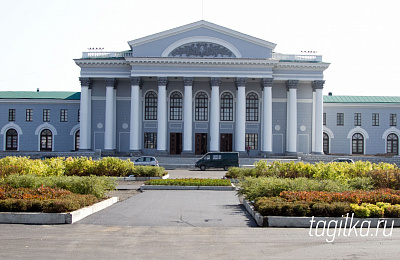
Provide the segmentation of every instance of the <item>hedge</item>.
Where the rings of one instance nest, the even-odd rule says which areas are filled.
[[[158,179],[150,180],[145,182],[146,185],[160,185],[179,186],[231,186],[231,184],[230,180],[224,179],[206,179],[190,178],[186,178],[184,179]]]

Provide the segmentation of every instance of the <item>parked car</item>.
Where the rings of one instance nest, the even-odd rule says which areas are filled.
[[[239,167],[239,154],[236,152],[210,152],[206,154],[202,157],[202,158],[195,163],[195,167],[199,167],[202,171],[206,170],[206,168],[224,168],[224,170],[228,170],[229,167]]]
[[[354,161],[352,159],[348,158],[339,158],[335,159],[331,162],[341,162],[354,163]]]
[[[158,160],[154,157],[150,156],[141,156],[134,161],[134,165],[142,165],[147,166],[145,165],[152,166],[159,166]]]

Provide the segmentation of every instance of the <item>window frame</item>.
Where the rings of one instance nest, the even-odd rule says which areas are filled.
[[[390,126],[397,126],[397,114],[390,114]]]
[[[174,121],[181,121],[183,118],[183,97],[181,92],[177,91],[173,91],[170,96],[170,103],[169,105],[170,109],[169,120]]]
[[[51,130],[49,129],[43,129],[40,133],[40,151],[52,151],[53,149],[53,134]]]
[[[10,121],[16,121],[16,109],[9,109],[8,120],[8,121],[12,122]]]
[[[18,132],[16,129],[12,128],[11,128],[6,131],[6,151],[17,151],[18,149]]]
[[[246,96],[246,121],[255,122],[257,122],[259,118],[259,97],[257,93],[255,92],[249,92]]]
[[[26,109],[26,122],[32,122],[33,120],[33,109]]]
[[[202,91],[201,91],[197,93],[195,99],[195,121],[208,121],[208,95],[206,92]]]
[[[337,126],[344,126],[344,113],[337,113]]]
[[[233,94],[227,91],[226,91],[222,93],[220,99],[220,121],[233,121]]]
[[[361,113],[354,113],[354,126],[361,126]]]
[[[144,135],[144,149],[157,149],[157,133],[155,132],[145,132]]]
[[[372,126],[379,126],[379,113],[372,113]]]
[[[259,139],[258,137],[258,133],[246,133],[245,138],[245,146],[247,150],[247,147],[250,147],[251,150],[258,150],[258,143]]]
[[[50,122],[50,109],[43,109],[43,122]]]
[[[68,122],[68,109],[60,109],[60,122]]]
[[[157,109],[158,97],[156,92],[152,90],[150,91],[148,91],[145,95],[145,120],[157,120]]]

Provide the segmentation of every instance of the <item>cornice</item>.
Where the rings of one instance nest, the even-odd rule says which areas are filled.
[[[280,62],[274,66],[274,69],[285,70],[304,70],[323,71],[325,70],[329,67],[330,63],[319,63],[301,62]]]
[[[100,65],[113,66],[129,66],[129,64],[126,60],[120,59],[117,60],[113,59],[76,59],[74,60],[76,64],[77,65],[81,67],[82,66]]]
[[[132,58],[126,58],[127,62],[131,65],[148,65],[159,64],[182,65],[216,65],[247,66],[266,66],[271,68],[275,66],[278,62],[278,61],[262,59],[238,59],[208,58],[204,59],[200,58],[181,58],[163,57],[145,58],[136,57]]]

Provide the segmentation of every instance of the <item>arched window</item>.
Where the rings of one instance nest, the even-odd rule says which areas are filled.
[[[258,96],[256,93],[252,92],[246,96],[246,121],[258,121]]]
[[[145,98],[145,120],[157,120],[157,95],[154,91],[150,91],[146,93]]]
[[[180,92],[176,91],[172,93],[170,97],[170,120],[182,120],[182,95]]]
[[[52,133],[50,130],[46,129],[42,131],[40,135],[41,140],[40,143],[40,151],[52,151],[52,141],[53,143]]]
[[[228,92],[224,92],[221,96],[220,113],[220,120],[223,121],[233,121],[233,98],[232,94]]]
[[[323,150],[324,154],[329,154],[329,138],[328,134],[324,133],[323,134]]]
[[[16,130],[14,129],[9,129],[6,133],[6,150],[17,150],[18,148],[18,134]]]
[[[80,142],[80,130],[78,130],[77,132],[76,130],[75,136],[75,140],[74,138],[75,142],[74,142],[75,144],[75,151],[78,151],[79,150]]]
[[[396,155],[398,155],[398,137],[397,135],[392,133],[387,136],[387,154]]]
[[[352,136],[352,154],[364,154],[364,138],[362,134],[357,133]]]
[[[206,93],[204,92],[198,92],[195,98],[195,120],[198,121],[207,121],[208,119],[208,97]]]

